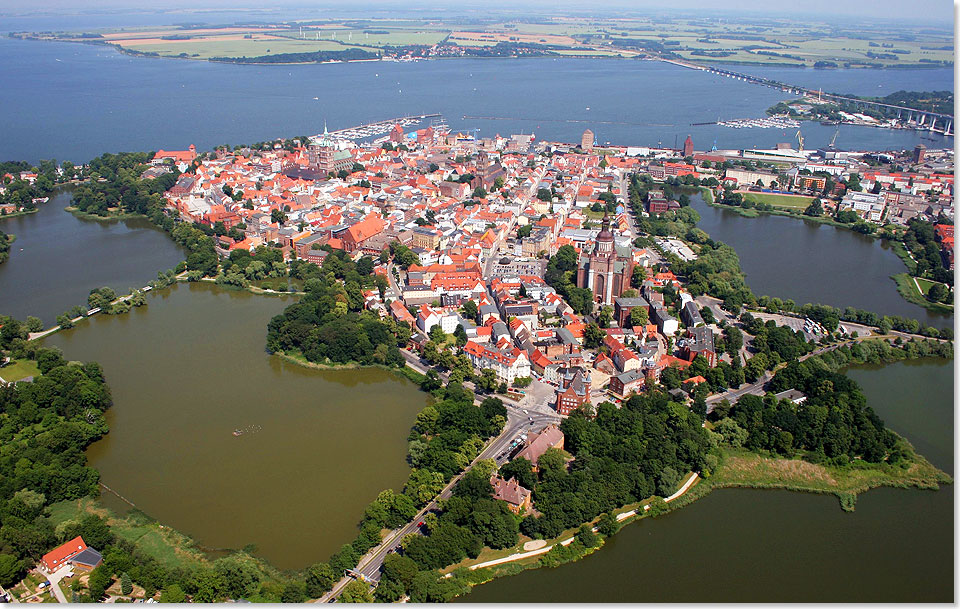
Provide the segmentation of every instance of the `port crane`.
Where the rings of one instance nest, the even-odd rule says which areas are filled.
[[[834,149],[835,147],[835,143],[838,133],[839,133],[840,125],[838,124],[835,132],[832,137],[829,145],[829,149]]]

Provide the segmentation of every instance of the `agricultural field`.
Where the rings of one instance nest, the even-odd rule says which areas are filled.
[[[551,17],[486,22],[481,19],[387,20],[290,21],[267,26],[207,26],[106,30],[85,33],[19,34],[27,37],[105,43],[136,52],[156,53],[161,56],[201,59],[347,50],[354,47],[374,51],[451,42],[463,47],[481,48],[506,43],[566,47],[575,51],[551,51],[562,55],[631,56],[646,54],[695,62],[728,62],[750,64],[814,66],[818,62],[842,66],[953,65],[953,32],[950,28],[907,30],[866,23],[848,27],[816,22],[797,23],[784,19],[740,19],[620,17],[616,18]]]

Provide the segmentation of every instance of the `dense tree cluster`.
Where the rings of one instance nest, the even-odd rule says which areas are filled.
[[[510,547],[518,542],[518,519],[503,502],[492,499],[492,487],[489,480],[494,466],[492,461],[477,464],[458,482],[452,497],[442,503],[440,514],[427,525],[429,534],[412,538],[405,548],[405,555],[414,561],[421,570],[438,569],[468,557],[475,558],[484,546],[499,549]]]
[[[944,266],[939,243],[935,239],[934,224],[915,218],[908,220],[908,227],[903,237],[903,244],[916,260],[916,264],[910,274],[920,277],[925,277],[953,286],[953,273]]]
[[[107,153],[90,161],[84,175],[90,180],[76,187],[73,193],[72,205],[84,212],[107,217],[111,208],[117,208],[126,213],[148,214],[152,209],[162,207],[163,203],[162,194],[176,183],[180,172],[175,168],[170,172],[153,179],[140,179],[142,174],[153,154],[144,152],[112,154]]]
[[[589,289],[576,287],[576,274],[578,266],[578,253],[571,245],[565,245],[560,247],[555,255],[550,258],[545,275],[545,282],[556,290],[578,314],[589,314],[593,308],[593,294]]]
[[[364,300],[361,287],[374,284],[368,275],[365,279],[341,251],[328,255],[321,270],[308,272],[307,267],[297,266],[297,273],[302,276],[309,272],[311,276],[305,282],[304,288],[307,293],[300,301],[289,306],[268,323],[267,348],[270,352],[299,352],[310,362],[319,362],[377,364],[403,367],[404,361],[398,349],[409,337],[409,329],[388,319],[382,320],[375,314],[363,310]]]
[[[856,343],[808,359],[803,362],[793,361],[776,373],[768,388],[772,393],[797,388],[807,396],[807,400],[798,405],[789,400],[779,400],[771,394],[764,397],[748,395],[742,397],[732,406],[724,404],[715,409],[710,418],[720,421],[715,428],[729,444],[791,456],[799,451],[815,462],[825,462],[835,465],[846,465],[856,458],[873,463],[898,464],[909,458],[910,451],[870,408],[859,386],[839,371],[842,367],[856,363],[885,363],[902,359],[929,356],[952,357],[953,352],[951,343],[917,340],[904,343],[898,339],[899,344],[881,340],[873,340]]]
[[[642,395],[633,396],[620,409],[608,403],[600,404],[593,419],[580,412],[575,412],[562,423],[561,428],[565,435],[565,448],[576,457],[568,468],[562,453],[551,449],[540,458],[533,498],[540,516],[526,516],[521,524],[521,531],[530,536],[549,538],[625,504],[644,499],[654,494],[667,496],[675,491],[682,475],[688,471],[702,471],[716,464],[711,456],[709,439],[702,425],[702,418],[660,389],[654,389]],[[528,482],[529,476],[522,474]]]
[[[7,234],[0,230],[0,264],[6,261],[9,257],[9,252],[11,245],[13,241],[13,237]]]
[[[98,494],[98,471],[86,466],[85,448],[108,431],[103,412],[113,403],[99,364],[67,364],[57,350],[24,346],[21,339],[7,336],[4,346],[13,346],[17,357],[36,359],[42,375],[30,383],[19,383],[0,387],[0,585],[10,585],[57,542],[57,536],[45,512],[46,507],[55,502]]]
[[[13,204],[19,210],[32,211],[36,209],[35,199],[41,199],[51,194],[56,184],[72,178],[75,169],[72,163],[64,162],[62,167],[63,173],[57,171],[56,160],[42,160],[36,167],[24,161],[16,161],[0,162],[0,182],[5,186],[5,192],[0,193],[0,205]],[[28,180],[19,178],[21,172],[29,172],[38,174],[33,183]],[[7,214],[5,209],[2,213]]]

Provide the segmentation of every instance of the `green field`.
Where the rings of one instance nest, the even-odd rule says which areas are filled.
[[[355,46],[370,50],[411,45],[434,45],[456,32],[465,32],[464,37],[450,40],[462,46],[487,46],[511,36],[530,43],[582,47],[582,52],[563,51],[559,54],[606,55],[648,53],[655,56],[677,57],[694,62],[731,62],[753,64],[813,66],[818,60],[853,66],[876,65],[884,67],[908,64],[953,65],[953,28],[942,26],[911,27],[898,23],[863,22],[839,23],[826,21],[744,17],[736,20],[705,17],[631,16],[629,9],[613,17],[571,18],[538,13],[501,20],[449,17],[419,20],[371,19],[288,21],[269,26],[205,26],[195,29],[183,27],[106,29],[88,33],[103,34],[126,48],[168,56],[207,59],[214,56],[235,57],[343,49]],[[34,38],[75,40],[80,31],[30,34]]]
[[[71,520],[78,520],[87,514],[96,514],[107,519],[111,529],[116,535],[132,543],[138,548],[171,569],[189,563],[197,563],[205,560],[204,555],[194,548],[190,539],[178,532],[157,523],[139,512],[134,511],[121,519],[91,498],[58,502],[49,507],[51,520],[55,526]]]
[[[141,44],[123,45],[123,47],[142,52],[156,52],[162,56],[177,57],[184,53],[193,58],[200,59],[208,59],[214,57],[256,57],[266,55],[289,53],[307,53],[321,51],[341,51],[351,48],[361,48],[329,40],[313,40],[275,39],[223,40],[212,39],[192,40],[183,42],[171,41],[155,44]]]
[[[12,364],[0,368],[0,375],[5,381],[10,382],[17,381],[27,377],[39,377],[41,373],[37,366],[36,362],[29,360],[15,360]]]
[[[750,201],[754,203],[765,203],[776,207],[798,209],[805,209],[814,199],[813,197],[781,195],[747,192],[743,194],[744,200]]]
[[[935,282],[926,279],[920,278],[916,278],[917,286],[918,284],[923,296],[926,296],[930,288]]]

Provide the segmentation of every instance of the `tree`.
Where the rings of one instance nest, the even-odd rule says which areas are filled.
[[[523,226],[522,226],[517,229],[517,234],[518,238],[524,238],[529,237],[532,231],[532,225],[528,224]]]
[[[0,586],[9,587],[20,581],[24,573],[24,565],[22,561],[18,560],[16,556],[9,554],[0,554]]]
[[[807,206],[803,213],[808,216],[815,217],[819,217],[823,215],[823,209],[821,201],[819,198],[817,198]]]
[[[131,594],[133,590],[133,584],[131,578],[127,572],[123,572],[121,575],[121,593],[125,595]]]
[[[286,214],[282,210],[278,209],[273,209],[271,212],[271,222],[276,223],[283,224],[286,220]]]
[[[187,597],[180,585],[173,583],[166,586],[163,590],[160,600],[161,603],[167,603],[171,604],[178,603],[183,603]]]
[[[306,593],[312,598],[318,598],[331,589],[338,579],[339,579],[329,564],[321,562],[315,564],[308,568],[305,580],[306,588]]]
[[[613,311],[611,307],[607,305],[604,305],[597,316],[597,322],[601,328],[608,328],[611,321],[613,317]]]
[[[629,318],[631,326],[645,326],[649,320],[649,315],[645,307],[639,306],[631,309]]]
[[[508,480],[514,477],[520,485],[530,490],[534,490],[537,480],[536,474],[533,471],[531,462],[527,459],[522,457],[511,460],[500,468],[499,474],[503,479]]]
[[[360,580],[353,580],[344,588],[337,602],[348,603],[372,603],[373,599],[368,585]]]
[[[32,316],[28,316],[26,320],[26,327],[29,332],[39,332],[43,330],[44,326],[42,320],[36,317]]]
[[[478,313],[478,308],[476,304],[473,300],[467,300],[463,302],[462,308],[465,316],[469,319],[476,321]]]
[[[947,298],[949,291],[945,286],[939,283],[934,283],[929,289],[926,295],[927,299],[932,302],[942,302]]]
[[[584,331],[584,346],[589,349],[594,349],[600,346],[604,340],[605,334],[596,323],[590,323]]]
[[[591,526],[588,524],[582,524],[576,535],[576,539],[586,547],[589,548],[595,547],[599,542],[597,535],[592,530]]]

